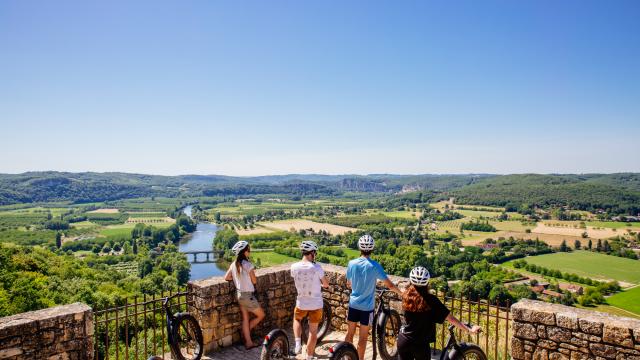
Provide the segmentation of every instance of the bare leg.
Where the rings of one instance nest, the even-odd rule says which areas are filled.
[[[359,359],[364,359],[367,343],[370,326],[366,326],[360,325],[359,332],[358,344],[357,348],[359,357]]]
[[[265,314],[262,308],[258,308],[256,309],[250,310],[256,317],[250,321],[249,327],[251,331],[253,329],[265,318]]]
[[[345,337],[345,341],[349,343],[353,344],[353,339],[355,332],[357,323],[348,321],[348,327],[347,332]]]
[[[245,347],[250,348],[248,347],[253,347],[254,345],[251,338],[250,331],[250,315],[248,310],[241,306],[240,309],[241,309],[242,319],[242,332],[244,339]]]
[[[317,336],[319,323],[309,323],[309,335],[307,343],[307,353],[308,357],[312,357],[314,355],[316,343],[317,343]]]
[[[301,337],[302,330],[302,326],[301,321],[297,320],[294,318],[293,324],[293,328],[294,336],[296,339]]]

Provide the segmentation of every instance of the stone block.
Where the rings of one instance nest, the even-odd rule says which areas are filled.
[[[515,336],[519,338],[522,338],[530,340],[536,340],[538,339],[537,330],[535,326],[531,324],[526,323],[522,323],[516,322],[514,325]]]
[[[548,338],[554,341],[562,343],[563,342],[568,342],[572,339],[572,335],[571,331],[565,328],[557,327],[551,327],[551,326],[547,328],[547,332]]]
[[[601,337],[594,335],[587,334],[579,332],[573,332],[572,335],[577,338],[591,342],[601,342]]]
[[[540,339],[537,343],[537,346],[540,347],[550,350],[554,350],[558,348],[558,344],[556,342],[549,340],[544,339]]]
[[[570,359],[573,360],[588,360],[590,359],[589,355],[584,353],[573,351],[572,353],[571,351]]]
[[[572,330],[577,330],[578,328],[578,319],[576,314],[574,313],[557,313],[556,316],[556,322],[557,326],[565,328]]]
[[[571,358],[565,354],[558,352],[553,352],[549,354],[549,360],[568,360]]]
[[[4,359],[9,358],[23,354],[23,350],[21,348],[17,347],[13,347],[13,348],[0,349],[0,359]]]
[[[535,360],[549,360],[548,353],[549,353],[548,350],[541,348],[537,348],[534,352],[532,356],[532,359]]]
[[[589,345],[589,348],[594,355],[602,357],[606,359],[615,359],[617,352],[615,347],[609,345],[597,343],[593,343]]]
[[[616,345],[632,348],[634,344],[631,332],[631,330],[627,328],[624,328],[609,324],[605,324],[603,330],[603,334],[602,338],[604,342]]]
[[[547,335],[547,331],[545,326],[543,325],[538,325],[537,328],[537,333],[538,337],[542,339],[546,339],[548,337]]]
[[[519,360],[524,359],[524,353],[525,353],[523,341],[515,337],[514,336],[511,340],[511,355],[514,360]]]
[[[579,319],[579,327],[582,332],[589,334],[600,336],[602,335],[603,325],[603,323],[599,321],[595,321],[590,319]]]

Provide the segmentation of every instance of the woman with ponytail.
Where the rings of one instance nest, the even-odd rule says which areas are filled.
[[[453,316],[443,303],[434,295],[429,292],[428,283],[431,276],[425,267],[416,267],[410,272],[410,285],[404,293],[402,299],[405,320],[398,337],[398,348],[399,360],[426,360],[431,359],[430,343],[435,341],[435,323],[442,323],[447,320],[457,327],[474,334],[481,330],[479,326],[468,327]]]
[[[256,279],[254,267],[249,260],[250,252],[250,245],[245,241],[239,241],[233,246],[232,251],[236,255],[236,259],[230,266],[225,276],[225,280],[234,282],[237,292],[237,296],[242,316],[242,335],[243,335],[246,349],[250,349],[257,346],[253,341],[250,332],[264,319],[265,314],[255,296],[255,289]],[[255,319],[250,319],[250,313],[255,315]]]

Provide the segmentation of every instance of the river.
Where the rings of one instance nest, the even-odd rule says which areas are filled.
[[[212,249],[212,242],[218,228],[215,224],[205,223],[198,223],[196,231],[189,236],[187,236],[180,241],[179,246],[179,252],[204,250],[209,251]],[[190,280],[196,280],[216,276],[221,276],[225,274],[226,267],[221,269],[222,263],[207,263],[195,264],[191,264]],[[192,206],[186,206],[183,211],[187,216],[192,217]]]

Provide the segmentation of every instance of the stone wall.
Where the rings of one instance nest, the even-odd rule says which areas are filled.
[[[205,346],[205,351],[209,352],[241,341],[241,315],[237,301],[235,297],[236,290],[233,282],[227,282],[221,276],[189,282],[188,289],[192,306],[189,310],[193,313],[202,327]],[[290,263],[277,266],[256,270],[257,282],[256,291],[258,299],[266,314],[265,319],[253,334],[266,334],[273,328],[291,328],[293,310],[295,305],[296,291],[293,279],[290,275]],[[327,264],[321,264],[331,287],[323,293],[325,298],[329,299],[333,309],[332,320],[332,328],[346,330],[346,317],[350,292],[346,285],[346,268]],[[396,283],[408,280],[404,278],[390,276],[391,280]],[[392,307],[399,309],[401,305],[400,301],[396,298],[392,303]]]
[[[640,320],[625,318],[593,311],[530,300],[522,300],[511,307],[514,335],[511,341],[513,359],[528,359],[544,360],[569,359],[573,360],[582,359],[620,359],[640,360]]]
[[[23,360],[37,360],[41,359],[54,360],[66,360],[93,359],[93,342],[94,326],[91,308],[83,303],[77,303],[69,305],[60,306],[42,310],[18,314],[0,319],[0,359]]]
[[[346,284],[346,268],[339,266],[325,264],[321,264],[325,271],[325,275],[330,285],[328,291],[326,291],[325,296],[329,301],[334,311],[332,314],[332,329],[346,331],[347,325],[346,316],[347,314],[350,291]],[[401,312],[401,301],[395,293],[389,294],[391,308]],[[390,275],[389,278],[393,283],[402,287],[408,284],[408,279]]]
[[[242,318],[236,296],[236,290],[233,282],[226,282],[223,277],[214,277],[206,279],[193,281],[188,283],[189,300],[192,306],[189,310],[198,320],[203,332],[205,351],[209,352],[221,347],[225,347],[241,341],[241,324]],[[265,334],[273,328],[282,328],[288,326],[292,319],[292,314],[295,303],[296,293],[294,282],[290,275],[290,264],[286,264],[257,270],[256,275],[257,279],[256,292],[258,299],[267,316],[253,334]]]

